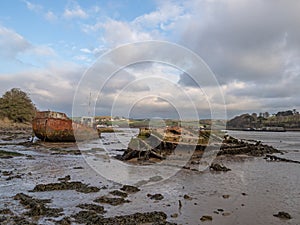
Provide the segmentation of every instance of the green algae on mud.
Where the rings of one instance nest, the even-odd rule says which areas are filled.
[[[45,205],[46,203],[50,203],[52,201],[49,199],[36,199],[23,193],[20,193],[14,196],[14,200],[19,200],[21,204],[30,209],[30,210],[24,213],[24,215],[31,216],[41,216],[54,217],[58,217],[62,215],[63,209],[61,208],[50,208]]]
[[[104,225],[113,225],[117,224],[122,225],[130,225],[143,224],[150,223],[154,225],[156,224],[165,225],[176,225],[175,223],[171,223],[167,221],[166,222],[167,216],[164,212],[154,211],[155,212],[136,213],[128,215],[120,216],[105,218],[101,215],[99,215],[93,211],[81,211],[71,217],[75,218],[76,222],[86,224],[95,225],[99,224]]]
[[[88,186],[88,185],[78,181],[68,182],[64,182],[58,183],[40,184],[36,185],[32,191],[33,192],[43,192],[47,191],[64,190],[74,190],[78,192],[85,193],[97,192],[100,191],[100,188],[92,186]]]

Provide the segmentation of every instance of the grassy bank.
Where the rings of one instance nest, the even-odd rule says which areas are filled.
[[[28,122],[24,123],[17,123],[12,121],[7,118],[3,118],[5,119],[0,119],[0,129],[11,130],[28,129],[32,129],[32,127],[31,123]]]

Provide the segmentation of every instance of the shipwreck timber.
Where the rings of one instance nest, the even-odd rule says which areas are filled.
[[[170,155],[174,153],[175,149],[180,149],[180,151],[187,152],[192,151],[196,154],[198,159],[205,151],[217,151],[216,155],[238,155],[259,156],[263,156],[267,154],[280,153],[280,151],[268,145],[265,145],[258,141],[256,143],[252,143],[231,137],[222,132],[210,131],[199,131],[183,128],[174,128],[156,129],[140,128],[139,136],[132,138],[127,148],[122,155],[117,158],[126,161],[134,159],[146,161],[152,158],[160,160],[164,160]]]

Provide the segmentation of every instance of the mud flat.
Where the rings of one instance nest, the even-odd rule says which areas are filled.
[[[300,138],[295,134],[290,135],[286,132],[275,136],[268,136],[267,143],[263,140],[249,142],[239,139],[228,139],[213,163],[204,170],[198,170],[201,163],[202,149],[197,149],[185,167],[173,176],[166,179],[157,176],[145,181],[143,176],[137,178],[136,185],[126,185],[106,180],[100,172],[93,170],[84,158],[86,154],[98,153],[93,156],[97,163],[104,163],[107,159],[96,155],[109,153],[115,149],[125,149],[121,144],[116,144],[114,133],[105,134],[101,140],[106,144],[100,147],[98,142],[91,142],[86,144],[85,148],[79,151],[83,154],[72,154],[80,150],[74,144],[27,143],[32,134],[20,132],[13,140],[1,140],[0,151],[8,157],[0,158],[0,224],[110,224],[229,224],[271,224],[280,225],[284,223],[295,225],[300,221],[300,216],[298,211],[300,207],[299,194],[299,164],[280,160],[284,158],[288,160],[300,161]],[[264,154],[279,157],[269,161],[264,160]],[[256,139],[248,135],[246,139]],[[144,165],[135,165],[135,169]],[[255,135],[254,131],[247,134]],[[52,154],[57,151],[61,154]],[[276,148],[271,147],[271,142]]]

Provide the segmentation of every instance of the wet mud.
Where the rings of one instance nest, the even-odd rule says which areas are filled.
[[[268,224],[268,222],[278,225],[286,220],[291,224],[297,224],[299,217],[295,210],[299,204],[295,201],[287,201],[288,191],[292,192],[291,196],[297,196],[295,179],[287,180],[294,175],[290,171],[296,164],[278,158],[284,158],[273,154],[282,152],[270,146],[258,141],[251,144],[241,141],[231,140],[222,147],[219,155],[207,170],[199,172],[196,168],[200,163],[201,151],[196,151],[184,170],[179,171],[172,179],[166,180],[159,176],[154,176],[148,179],[141,177],[135,185],[121,185],[104,179],[93,171],[84,161],[82,152],[78,150],[74,144],[62,144],[40,142],[36,143],[27,142],[28,137],[23,131],[16,135],[6,134],[1,138],[0,153],[0,224],[47,224],[51,225],[88,224],[153,224],[235,224],[236,220],[241,224],[248,224],[249,218],[254,218],[252,222],[256,224]],[[280,174],[273,173],[281,170],[283,163],[289,167],[288,173],[280,178]],[[256,158],[267,154],[273,156],[272,160],[278,163],[266,163],[262,157]],[[282,190],[276,186],[279,191],[275,192],[273,187],[278,181],[282,183]],[[89,152],[103,150],[95,146],[87,147]],[[266,179],[271,179],[268,185],[261,186]],[[268,175],[264,177],[262,171],[267,171]],[[297,154],[296,149],[292,154]]]

